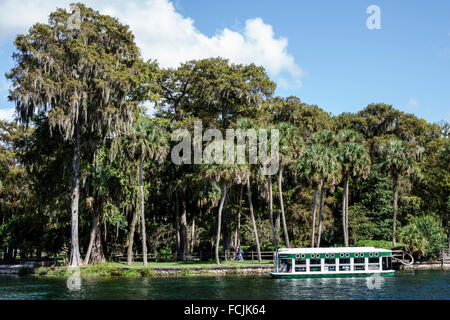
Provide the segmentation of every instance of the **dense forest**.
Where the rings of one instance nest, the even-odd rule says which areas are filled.
[[[51,13],[48,24],[34,24],[27,34],[16,36],[14,57],[15,66],[6,76],[11,83],[10,100],[16,104],[17,122],[0,121],[0,259],[11,260],[19,258],[65,256],[71,265],[106,262],[118,250],[124,250],[131,264],[134,253],[166,252],[183,261],[200,250],[214,254],[219,264],[219,251],[239,246],[257,251],[288,247],[363,245],[373,240],[389,241],[392,248],[404,244],[418,259],[434,259],[442,248],[447,247],[450,217],[450,126],[449,122],[431,123],[383,103],[373,103],[354,113],[331,115],[317,106],[304,103],[299,97],[275,97],[276,84],[271,80],[263,67],[231,63],[220,57],[185,62],[175,69],[159,68],[157,61],[143,61],[130,29],[115,19],[81,5],[82,18],[80,30],[69,28],[67,22],[71,13],[61,9]],[[227,129],[277,129],[279,133],[279,168],[274,175],[261,175],[262,160],[252,164],[196,164],[192,160],[176,165],[170,157],[179,141],[172,134],[179,128],[193,134],[196,121],[201,121],[203,129],[216,128],[225,134]],[[191,141],[204,149],[213,142]],[[156,110],[152,117],[146,114],[144,104]],[[193,154],[183,154],[183,158],[192,158]]]

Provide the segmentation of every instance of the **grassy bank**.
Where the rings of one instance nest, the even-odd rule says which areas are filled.
[[[151,262],[145,267],[142,262],[135,262],[130,266],[124,263],[118,263],[116,262],[84,266],[80,267],[80,277],[124,277],[129,278],[163,276],[180,276],[203,275],[249,274],[260,273],[264,271],[272,266],[272,261],[264,261],[260,263],[256,261],[225,261],[218,265],[213,262],[203,261],[179,261],[175,262]],[[71,274],[67,267],[57,267],[53,268],[47,267],[41,267],[34,271],[34,276],[59,277],[69,277]]]

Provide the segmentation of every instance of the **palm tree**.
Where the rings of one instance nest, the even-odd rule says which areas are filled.
[[[331,131],[325,130],[314,135],[311,141],[307,146],[303,155],[298,164],[298,169],[301,175],[303,176],[313,185],[314,191],[312,222],[311,247],[320,246],[323,217],[323,210],[324,198],[326,187],[331,188],[336,184],[340,177],[339,173],[340,169],[340,165],[337,158],[336,149],[336,142]],[[319,212],[318,235],[316,243],[315,241],[315,225],[317,205],[317,197],[320,190]]]
[[[255,240],[257,252],[258,260],[260,262],[262,261],[261,252],[260,246],[258,233],[255,219],[253,205],[252,200],[251,187],[250,176],[251,178],[251,173],[249,170],[249,173],[247,177],[247,183],[246,181],[247,188],[247,192],[249,205],[249,209],[250,213]]]
[[[249,210],[252,223],[254,237],[257,251],[258,261],[261,262],[262,260],[259,239],[259,237],[254,214],[254,210],[253,206],[251,188],[251,171],[252,169],[249,163],[247,170],[248,170],[247,181],[246,181],[248,201],[249,205]],[[255,129],[256,126],[252,120],[243,118],[239,120],[236,124],[236,128],[243,130]],[[253,145],[249,144],[248,154],[249,153],[256,150],[249,150]]]
[[[278,174],[278,186],[280,205],[283,228],[284,236],[286,245],[289,249],[290,246],[285,214],[282,189],[283,175],[285,167],[291,165],[295,160],[299,158],[303,150],[303,143],[302,138],[299,131],[297,127],[289,123],[280,123],[275,127],[280,131],[279,148],[279,152],[280,166]]]
[[[165,132],[159,123],[155,120],[143,117],[136,122],[132,128],[131,133],[124,146],[130,160],[138,163],[138,177],[140,201],[139,205],[140,211],[139,215],[141,223],[142,240],[143,260],[144,265],[147,266],[147,253],[146,234],[145,221],[144,198],[143,173],[144,166],[146,161],[153,161],[157,163],[162,163],[168,152],[168,141]],[[130,238],[129,248],[133,248],[133,238]],[[131,260],[127,262],[131,265]]]
[[[414,162],[411,156],[409,147],[404,141],[396,139],[392,139],[385,143],[380,144],[380,150],[383,160],[381,164],[382,168],[392,177],[393,181],[393,220],[392,239],[393,247],[396,247],[396,225],[398,206],[398,179],[405,175],[410,175],[413,171]]]
[[[263,176],[267,176],[268,188],[268,196],[269,214],[272,231],[274,250],[277,251],[279,242],[278,239],[278,233],[274,222],[273,211],[273,196],[272,179],[272,175],[277,173],[272,171],[274,167],[279,168],[279,134],[278,129],[273,127],[266,131],[267,137],[266,135],[267,141],[259,141],[259,150],[258,160],[260,167],[260,174]],[[260,137],[261,140],[261,134]]]
[[[349,246],[348,222],[349,184],[350,177],[361,177],[366,178],[370,171],[370,155],[366,146],[362,142],[362,136],[352,130],[345,129],[338,132],[337,139],[339,142],[338,151],[338,157],[341,164],[342,172],[344,183],[342,219],[344,242],[344,246]]]
[[[324,198],[326,188],[332,189],[339,180],[340,163],[337,158],[337,155],[334,150],[325,147],[320,150],[321,153],[318,160],[317,164],[317,168],[321,174],[321,189],[320,198],[319,217],[318,234],[317,243],[317,247],[320,247],[321,238],[322,230],[323,214]]]
[[[312,186],[314,190],[313,201],[312,214],[311,237],[311,241],[310,246],[314,248],[315,242],[315,227],[316,221],[317,199],[317,194],[320,189],[322,183],[319,174],[315,169],[315,158],[317,153],[317,145],[309,143],[306,147],[304,152],[297,165],[297,169],[300,175],[304,177]]]
[[[205,178],[209,181],[219,184],[221,187],[221,197],[218,209],[218,213],[217,230],[215,246],[215,254],[216,264],[220,265],[219,252],[219,246],[221,230],[221,224],[223,207],[224,207],[227,195],[227,191],[230,186],[234,184],[243,184],[247,182],[249,173],[245,165],[235,164],[229,164],[224,161],[222,163],[206,164],[202,165]],[[224,148],[222,150],[226,151],[225,142],[223,141],[215,141],[210,144],[215,144],[214,149]]]

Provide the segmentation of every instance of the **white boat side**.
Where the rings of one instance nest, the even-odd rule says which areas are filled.
[[[367,276],[379,274],[380,275],[393,275],[394,271],[392,268],[392,251],[390,250],[371,247],[332,247],[330,248],[280,248],[274,255],[274,271],[269,274],[275,278],[293,278],[316,277]]]

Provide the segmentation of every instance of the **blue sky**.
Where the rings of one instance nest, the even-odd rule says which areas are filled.
[[[450,1],[382,1],[378,0],[318,1],[284,1],[254,0],[238,1],[182,0],[170,1],[166,0],[132,1],[122,5],[119,1],[85,1],[88,5],[102,12],[117,16],[135,31],[137,44],[141,47],[144,57],[158,59],[163,67],[175,67],[179,62],[194,58],[222,55],[236,62],[262,64],[279,86],[276,93],[281,96],[296,95],[304,102],[314,104],[333,114],[359,111],[369,103],[380,102],[390,104],[403,111],[414,114],[431,122],[442,120],[450,121]],[[13,1],[0,0],[0,12],[19,10],[23,21],[8,20],[6,13],[0,14],[0,68],[2,75],[11,69],[12,40],[17,32],[25,32],[30,25],[39,20],[46,21],[46,15],[57,6],[68,8],[70,1],[40,1],[38,7],[35,1],[24,1],[19,9],[12,5]],[[381,30],[369,30],[365,23],[369,16],[366,12],[368,5],[378,5],[381,10]],[[0,82],[0,118],[12,110],[12,104],[6,100],[8,85],[3,76]]]

